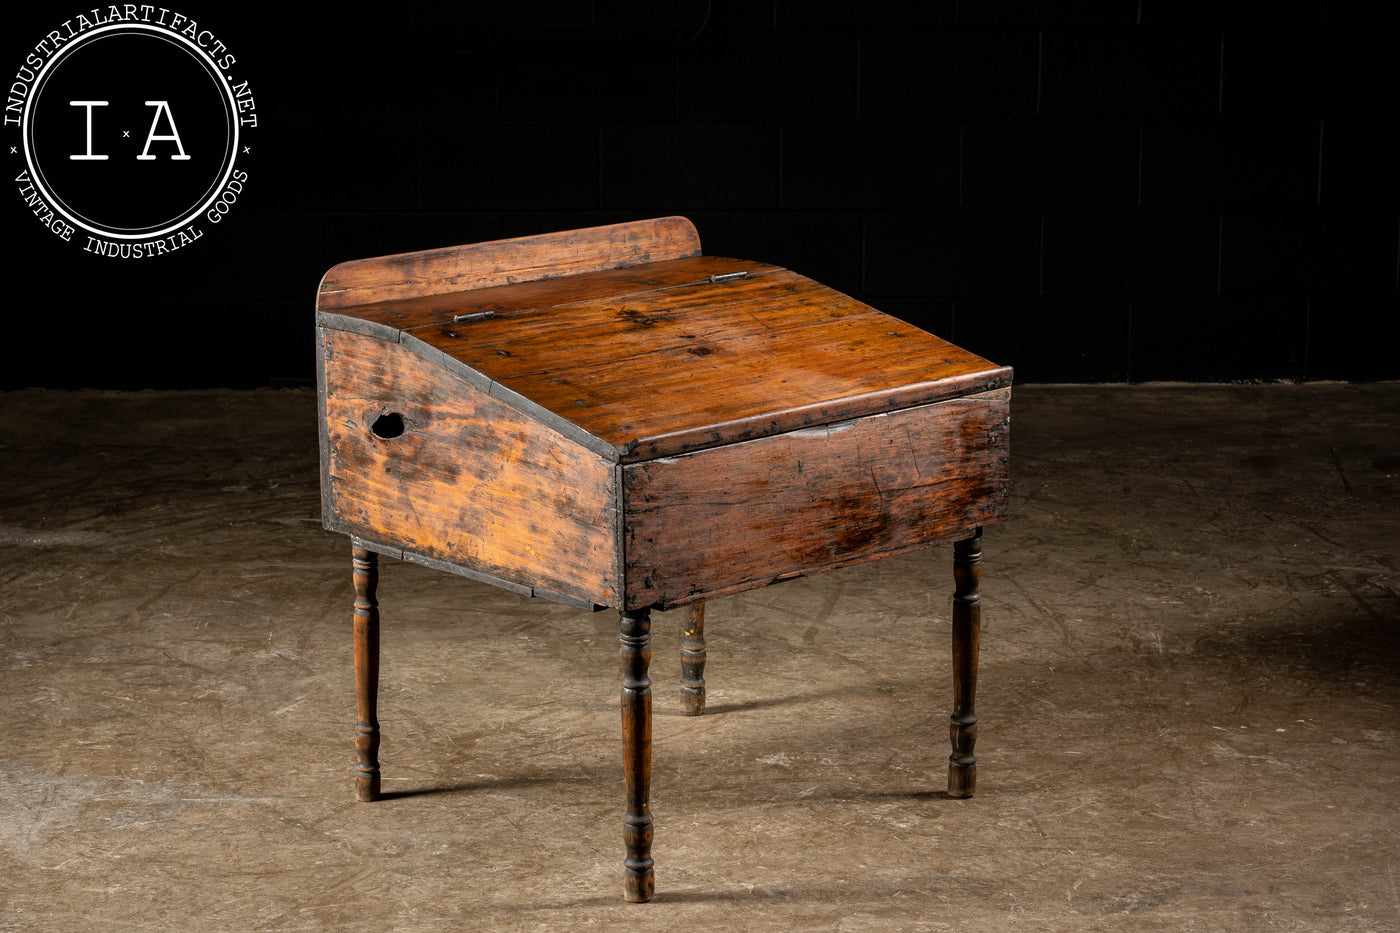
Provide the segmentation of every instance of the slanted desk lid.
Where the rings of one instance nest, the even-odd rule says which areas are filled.
[[[598,443],[588,445],[623,462],[638,462],[1010,386],[1012,372],[797,273],[760,262],[693,255],[509,284],[322,309],[322,326],[363,332],[398,342],[522,408],[547,413],[549,422]]]

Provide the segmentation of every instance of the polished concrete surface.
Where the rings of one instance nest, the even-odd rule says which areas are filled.
[[[1400,385],[1020,387],[1014,391],[1012,519],[986,530],[978,796],[946,798],[950,548],[866,564],[714,602],[708,612],[710,711],[699,719],[679,715],[679,612],[654,614],[656,901],[623,904],[617,621],[390,560],[382,562],[384,802],[354,803],[349,545],[319,528],[314,394],[304,390],[180,393],[23,392],[0,395],[0,722],[0,930],[572,930],[576,929],[1030,931],[1400,930]]]

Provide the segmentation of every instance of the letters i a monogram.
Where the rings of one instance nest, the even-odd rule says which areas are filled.
[[[152,141],[173,141],[179,153],[170,155],[171,160],[183,161],[192,158],[185,151],[173,118],[168,101],[145,101],[146,106],[156,108],[142,153],[134,158],[144,161],[156,160],[157,156],[149,154]],[[108,159],[107,154],[93,154],[93,107],[106,107],[109,101],[85,100],[69,100],[70,106],[85,108],[86,118],[86,152],[82,154],[71,154],[68,159],[76,161],[99,161]],[[163,113],[171,131],[167,134],[156,134]]]

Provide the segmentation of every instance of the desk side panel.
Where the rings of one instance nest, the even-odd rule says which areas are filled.
[[[627,605],[668,608],[919,548],[967,535],[973,528],[1004,519],[1009,488],[1009,394],[1006,389],[632,465],[624,468],[624,544]]]
[[[601,605],[617,605],[616,472],[613,464],[398,344],[368,335],[321,328],[323,420],[323,515],[325,527],[527,587]]]

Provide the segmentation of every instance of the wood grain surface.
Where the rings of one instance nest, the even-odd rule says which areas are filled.
[[[1006,385],[1011,372],[799,274],[777,270],[732,280],[680,286],[571,304],[566,315],[547,311],[413,331],[414,336],[616,447],[623,462],[635,462]]]
[[[1008,489],[1009,389],[805,431],[796,432],[628,466],[624,468],[625,574],[627,605],[670,607],[930,545],[1004,518]]]
[[[569,305],[590,300],[617,299],[659,289],[709,282],[712,275],[744,271],[753,276],[781,269],[765,263],[710,256],[696,256],[511,284],[333,308],[321,307],[330,316],[373,322],[410,333],[421,327],[453,324],[455,318],[489,314],[502,316],[547,309],[566,314]]]
[[[561,418],[613,449],[621,462],[635,462],[1007,386],[1012,372],[794,272],[729,260],[706,258],[673,265],[662,285],[600,298],[591,296],[604,285],[629,286],[586,276],[540,283],[529,298],[499,295],[490,304],[506,303],[509,313],[410,328],[405,343],[453,360]],[[391,304],[370,315],[361,311],[358,322],[406,323],[422,317]],[[694,281],[699,270],[746,273],[741,279]]]
[[[507,580],[603,605],[616,605],[617,570],[615,466],[518,412],[509,405],[435,367],[397,344],[346,332],[323,331],[325,437],[323,475],[326,527],[373,541],[389,543]],[[385,439],[375,435],[374,424],[387,412],[401,417],[403,434]]]
[[[507,392],[578,429],[574,439],[631,463],[1010,386],[1011,371],[794,272],[764,263],[699,255],[699,239],[688,220],[672,217],[346,263],[328,271],[317,302],[321,326],[394,339],[437,364],[458,363],[493,394]]]
[[[693,224],[681,216],[649,220],[350,261],[336,265],[324,275],[318,291],[318,309],[331,310],[369,303],[452,293],[699,255],[701,245]]]

